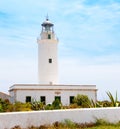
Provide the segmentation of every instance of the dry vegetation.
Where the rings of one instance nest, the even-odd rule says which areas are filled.
[[[104,121],[106,120],[100,119],[95,121],[97,122],[95,123],[87,123],[81,124],[75,123],[69,120],[65,120],[62,122],[56,122],[51,125],[42,125],[38,127],[33,126],[26,128],[24,128],[25,129],[120,129],[120,123],[115,124],[111,124],[111,123]],[[23,128],[21,128],[20,126],[16,126],[10,129],[23,129]]]

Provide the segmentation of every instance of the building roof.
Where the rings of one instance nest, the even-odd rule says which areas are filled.
[[[9,91],[18,90],[95,90],[96,92],[97,88],[96,90],[96,85],[66,85],[58,84],[60,85],[51,84],[53,85],[47,84],[16,84],[12,86],[11,86],[9,90]]]
[[[7,99],[11,98],[9,97],[11,96],[5,93],[1,92],[0,93],[0,98],[4,100]]]

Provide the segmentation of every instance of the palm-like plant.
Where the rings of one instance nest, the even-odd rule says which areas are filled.
[[[96,101],[96,102],[92,100],[91,101],[90,107],[92,108],[96,108],[101,107],[103,106],[98,102],[100,101]]]
[[[111,93],[112,92],[106,92],[111,102],[111,106],[114,107],[118,107],[119,105],[118,100],[117,91],[116,94],[115,99],[113,96]]]

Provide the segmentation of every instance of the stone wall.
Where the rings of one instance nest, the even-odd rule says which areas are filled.
[[[68,119],[74,122],[80,123],[91,122],[95,122],[96,119],[101,119],[101,118],[110,122],[114,123],[120,121],[120,108],[118,107],[114,108],[97,108],[79,109],[75,109],[59,110],[55,110],[41,111],[23,112],[4,113],[0,113],[0,129],[11,129],[9,128],[16,126],[14,125],[19,125],[23,128],[34,125],[34,126],[38,126],[46,124],[51,124],[57,121],[61,121],[60,122],[66,119]]]

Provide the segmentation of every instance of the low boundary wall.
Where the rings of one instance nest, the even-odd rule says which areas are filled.
[[[36,111],[24,112],[20,112],[4,113],[0,113],[0,129],[9,129],[17,125],[21,126],[23,128],[33,126],[31,125],[38,126],[46,124],[51,124],[57,121],[61,121],[60,122],[66,119],[68,119],[74,122],[79,123],[83,123],[88,122],[88,123],[97,121],[95,120],[98,119],[104,119],[112,123],[115,123],[120,121],[120,108],[118,107],[114,107],[116,108],[92,108],[78,109],[74,109],[58,110]]]

